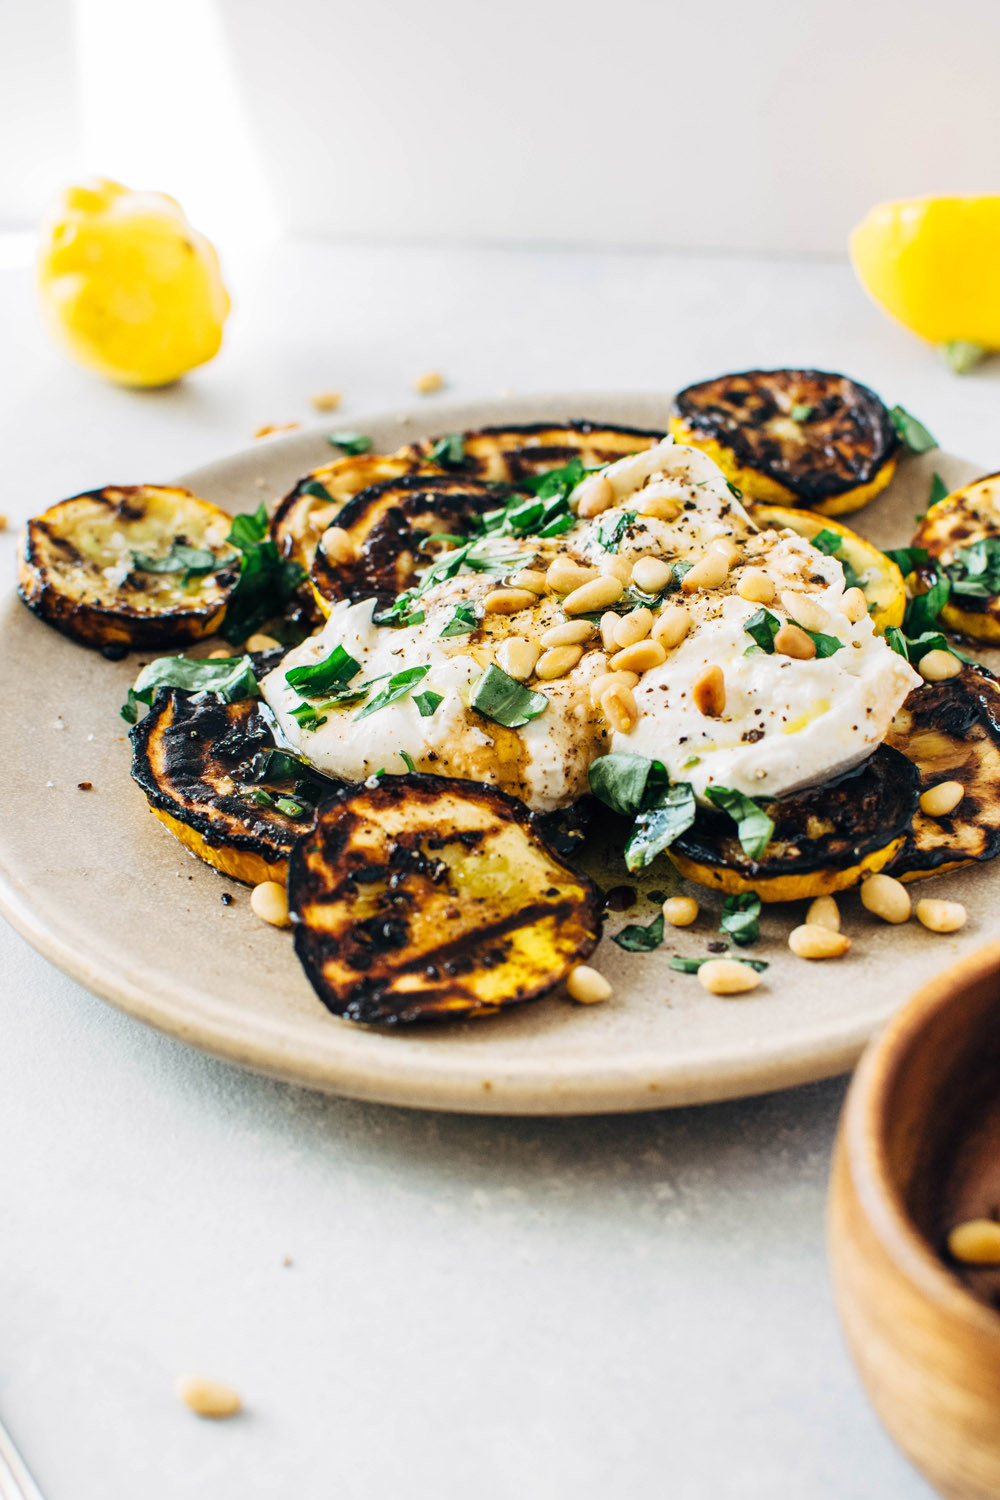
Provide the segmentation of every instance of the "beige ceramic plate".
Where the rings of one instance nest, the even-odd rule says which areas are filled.
[[[966,902],[971,916],[966,930],[951,937],[932,936],[914,922],[901,929],[874,924],[852,894],[842,900],[846,928],[857,941],[843,962],[808,965],[790,955],[784,942],[802,907],[766,910],[759,953],[772,961],[764,984],[746,999],[708,997],[695,978],[669,971],[670,954],[701,955],[714,934],[719,897],[702,895],[703,915],[694,929],[674,933],[655,954],[626,954],[606,939],[595,961],[616,986],[610,1003],[585,1009],[554,998],[490,1020],[397,1033],[369,1031],[331,1017],[313,994],[293,955],[290,935],[261,924],[250,912],[248,893],[195,860],[152,818],[129,776],[129,747],[118,709],[137,670],[137,658],[113,665],[47,628],[11,597],[4,618],[4,712],[0,718],[4,808],[0,827],[0,905],[13,924],[59,967],[126,1012],[196,1047],[275,1076],[333,1092],[413,1106],[477,1112],[572,1113],[627,1111],[715,1100],[798,1084],[846,1070],[890,1011],[933,972],[995,935],[999,869],[982,867],[925,882],[924,890]],[[489,423],[585,416],[664,428],[668,398],[569,396],[457,407],[427,404],[415,415],[351,421],[386,451],[419,436]],[[250,509],[281,494],[301,473],[331,457],[319,432],[272,440],[181,480],[231,510]],[[881,545],[906,544],[936,467],[952,487],[975,476],[973,465],[936,453],[907,463],[887,494],[852,521]],[[623,920],[650,921],[657,908],[642,896]],[[654,884],[672,889],[673,877],[664,869]]]

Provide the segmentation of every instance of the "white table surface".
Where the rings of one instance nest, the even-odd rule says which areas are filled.
[[[741,1104],[619,1119],[506,1121],[412,1113],[315,1096],[202,1057],[124,1018],[62,976],[0,923],[0,1409],[49,1500],[254,1500],[258,1497],[528,1500],[709,1500],[918,1500],[930,1493],[881,1432],[844,1352],[832,1308],[824,1252],[824,1198],[842,1080]],[[164,479],[243,446],[260,423],[314,419],[307,395],[332,386],[346,392],[340,427],[365,410],[414,403],[409,382],[423,369],[442,368],[456,397],[562,389],[669,388],[729,367],[803,363],[847,370],[925,418],[945,447],[1000,465],[997,370],[959,381],[869,308],[844,264],[630,254],[364,248],[281,246],[246,280],[222,357],[173,391],[129,394],[94,381],[49,350],[38,328],[27,269],[0,273],[0,429],[3,433],[3,509],[14,521],[67,494],[104,483]],[[181,1371],[215,1374],[240,1388],[248,1411],[230,1424],[202,1424],[174,1400],[171,1383]],[[13,574],[13,532],[0,537],[4,575]],[[30,704],[1,703],[32,732]]]

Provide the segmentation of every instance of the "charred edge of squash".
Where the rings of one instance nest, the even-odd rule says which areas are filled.
[[[328,502],[305,495],[306,486],[317,483],[326,487],[327,479],[337,480],[359,460],[345,457],[320,466],[300,477],[291,489],[279,501],[270,520],[269,535],[282,557],[294,557],[296,544],[287,527],[290,515],[300,501],[312,498],[317,507],[323,507],[325,503],[342,508],[356,494],[360,494],[373,483],[384,482],[388,475],[379,480],[366,479],[344,498],[329,493]],[[400,477],[419,469],[422,465],[411,449],[405,449],[389,454],[367,454],[358,456],[369,469],[377,461],[400,465]],[[435,465],[425,465],[426,472],[434,472]]]
[[[266,881],[273,881],[283,885],[287,883],[288,859],[268,860],[259,854],[229,846],[210,844],[194,827],[162,809],[151,805],[149,812],[167,828],[188,851],[223,875],[252,887]]]
[[[312,834],[298,843],[290,856],[288,884],[296,954],[321,1001],[335,1014],[353,1022],[388,1026],[455,1019],[478,1019],[542,997],[561,983],[572,964],[589,957],[599,942],[604,920],[600,888],[570,862],[540,833],[537,822],[519,799],[485,784],[415,772],[406,776],[385,778],[372,793],[365,789],[364,799],[376,813],[380,804],[415,796],[431,802],[443,794],[484,802],[498,809],[499,819],[515,822],[552,863],[564,869],[581,894],[581,900],[525,907],[486,927],[464,933],[453,942],[417,955],[395,970],[367,982],[362,976],[343,997],[334,994],[325,972],[326,949],[342,947],[343,934],[316,933],[301,914],[315,903],[332,904],[351,890],[354,868],[346,869],[336,883],[317,893],[313,855],[324,875],[351,841],[351,825],[359,826],[368,820],[341,805],[362,793],[356,788],[342,788],[320,805]],[[559,931],[564,918],[576,916],[584,935],[557,972],[494,1003],[484,1004],[473,992],[461,988],[461,971],[483,966],[491,945],[509,933],[544,921]],[[392,993],[396,979],[426,967],[431,960],[437,968],[455,964],[451,993],[428,998],[415,991],[408,1005],[405,996]],[[411,852],[423,861],[419,844],[432,830],[420,826],[414,831]],[[326,835],[334,842],[330,860],[316,843]],[[332,836],[326,825],[332,813],[340,814]],[[457,837],[471,848],[483,835]],[[443,830],[440,841],[446,845],[453,837]]]
[[[732,894],[752,892],[771,902],[810,898],[847,889],[887,865],[903,845],[918,805],[920,782],[918,768],[900,752],[882,744],[865,763],[822,785],[767,804],[776,827],[769,852],[754,860],[740,849],[732,820],[719,813],[701,810],[695,823],[672,847],[669,854],[680,872],[697,883]],[[821,836],[809,834],[809,819],[831,825]]]
[[[148,713],[130,732],[133,749],[132,777],[145,795],[150,808],[186,846],[212,866],[249,883],[278,876],[237,873],[241,869],[253,872],[261,868],[286,870],[288,855],[299,838],[311,828],[311,821],[298,822],[272,810],[242,803],[237,797],[222,797],[208,780],[195,780],[188,767],[200,763],[207,767],[223,734],[251,717],[256,708],[255,699],[233,704],[213,702],[192,705],[187,694],[178,689],[160,688]],[[198,800],[185,800],[185,786],[175,779],[178,761]],[[177,827],[187,827],[190,835],[182,837]],[[262,742],[259,748],[274,748]]]
[[[507,480],[515,486],[524,478],[534,476],[542,469],[562,467],[589,445],[589,440],[597,438],[597,448],[602,434],[636,440],[636,446],[612,452],[610,461],[641,449],[644,444],[662,441],[665,431],[582,419],[517,424],[501,424],[468,430],[462,434],[468,448],[474,447],[478,440],[493,439],[499,440],[492,452],[481,454],[467,451],[463,460],[451,471],[472,476],[480,475],[488,469],[490,459],[501,459],[507,470]],[[435,440],[430,438],[415,442],[411,451],[423,457],[429,453]],[[559,440],[561,434],[571,434],[582,440],[577,442]],[[550,441],[532,444],[529,439],[548,436]],[[502,439],[514,439],[508,447]],[[521,446],[516,439],[525,439]]]

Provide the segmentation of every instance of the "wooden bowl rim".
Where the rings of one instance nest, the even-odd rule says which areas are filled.
[[[959,1319],[982,1336],[995,1339],[1000,1333],[1000,1315],[975,1296],[930,1248],[911,1219],[889,1171],[885,1129],[886,1101],[899,1070],[926,1024],[954,1001],[956,995],[991,973],[1000,973],[1000,941],[994,941],[941,972],[925,985],[904,1005],[867,1049],[853,1079],[844,1111],[843,1140],[853,1186],[870,1224],[890,1258],[918,1290],[943,1311]]]

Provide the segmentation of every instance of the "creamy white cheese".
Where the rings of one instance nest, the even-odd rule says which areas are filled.
[[[709,784],[767,797],[821,782],[860,762],[883,740],[890,721],[919,676],[875,634],[868,617],[852,625],[843,611],[844,579],[841,564],[792,532],[759,532],[708,455],[668,440],[605,469],[615,495],[615,508],[552,539],[503,539],[495,544],[498,554],[529,554],[531,565],[542,568],[559,552],[607,571],[646,556],[693,563],[713,541],[725,538],[737,545],[740,555],[725,586],[687,596],[672,592],[666,602],[684,602],[694,621],[686,639],[643,676],[634,690],[639,722],[629,733],[613,732],[590,698],[590,682],[609,668],[599,638],[589,642],[579,663],[557,681],[530,681],[549,700],[543,714],[515,731],[497,726],[469,706],[470,695],[507,633],[533,639],[564,618],[559,595],[548,594],[514,616],[483,614],[482,602],[500,576],[466,571],[426,592],[423,623],[398,629],[373,624],[373,602],[335,605],[323,631],[289,654],[261,685],[288,744],[323,772],[353,780],[406,769],[405,753],[422,770],[499,784],[542,811],[566,804],[586,792],[592,760],[612,749],[662,760],[674,780],[689,782],[701,801]],[[310,731],[297,723],[291,712],[302,701],[284,677],[290,668],[323,660],[338,644],[361,664],[357,681],[382,678],[419,665],[430,669],[410,694],[362,718],[357,704],[321,709],[326,721]],[[780,596],[768,609],[783,623],[790,615],[779,599],[785,588],[806,594],[822,612],[823,631],[844,643],[832,656],[803,660],[759,650],[743,627],[759,607],[734,592],[743,567],[766,568]],[[722,718],[708,718],[694,705],[693,684],[709,664],[723,668],[727,700]],[[459,602],[475,606],[480,628],[467,635],[441,637]],[[422,716],[415,697],[429,690],[442,698],[434,713]]]

